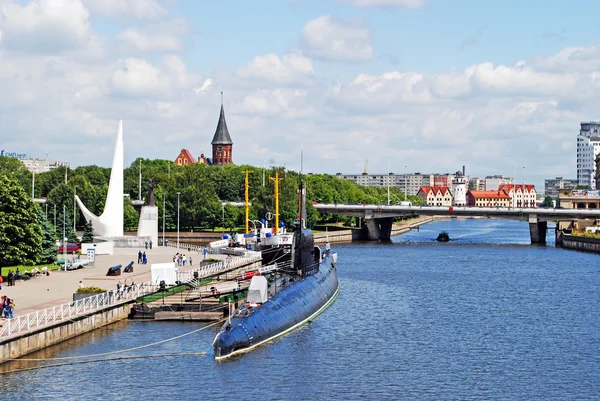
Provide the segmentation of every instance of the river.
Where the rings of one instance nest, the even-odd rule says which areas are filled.
[[[391,244],[363,243],[336,245],[341,292],[335,303],[315,321],[280,339],[230,361],[215,362],[210,344],[218,328],[211,327],[180,339],[126,353],[94,358],[203,352],[206,356],[181,356],[125,360],[63,366],[4,375],[0,383],[0,399],[23,400],[29,399],[178,400],[196,399],[209,400],[431,400],[454,399],[479,400],[600,400],[600,256],[554,248],[552,231],[548,233],[549,246],[530,246],[527,223],[498,220],[447,220],[428,224],[416,230],[394,238]],[[122,322],[32,355],[41,359],[103,353],[148,344],[187,333],[202,326],[194,323],[153,322]],[[65,364],[70,359],[12,364],[12,368],[45,364]],[[449,231],[451,243],[436,243],[435,239],[440,230]]]

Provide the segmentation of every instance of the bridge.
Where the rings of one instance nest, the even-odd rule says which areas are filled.
[[[575,209],[515,208],[493,207],[474,207],[406,206],[393,205],[393,206],[365,204],[344,205],[340,204],[314,204],[315,209],[321,213],[325,213],[364,218],[368,240],[390,240],[392,224],[395,217],[440,216],[481,217],[498,218],[525,221],[529,223],[531,243],[546,243],[547,221],[571,221],[579,219],[600,219],[600,209]]]

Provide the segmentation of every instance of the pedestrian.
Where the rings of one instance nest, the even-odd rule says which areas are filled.
[[[15,304],[13,299],[10,299],[8,300],[9,304],[9,310],[10,318],[14,318],[14,314]]]
[[[143,265],[147,264],[147,256],[145,252],[144,251],[142,258],[142,264],[145,264]]]
[[[80,280],[78,286],[79,290],[80,289],[84,288],[83,282]]]
[[[189,264],[191,267],[193,263],[192,260],[192,256],[190,256],[189,259]],[[1,284],[0,287],[1,289]]]
[[[14,273],[10,269],[7,279],[8,277],[8,285],[10,286],[14,286]]]
[[[206,247],[203,249],[204,259],[205,259],[207,258],[208,250]]]
[[[165,246],[168,246],[168,239],[165,239]]]
[[[0,290],[2,289],[3,279],[3,278],[0,273]]]
[[[145,249],[148,249],[148,241],[145,241]]]
[[[3,295],[0,299],[0,317],[3,317],[8,318],[8,315],[6,315],[5,310],[5,305],[6,299],[7,297]]]
[[[116,285],[117,291],[118,292],[120,292],[121,288],[121,281],[119,280]]]
[[[138,263],[139,265],[142,261],[142,252],[143,251],[139,250],[138,255]]]
[[[149,245],[149,249],[152,249],[153,243],[152,239],[151,241],[150,239]]]
[[[183,266],[185,267],[186,266],[186,262],[187,258],[186,259],[185,253],[182,257]]]

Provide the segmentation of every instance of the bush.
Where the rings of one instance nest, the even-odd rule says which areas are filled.
[[[80,293],[102,293],[107,291],[103,289],[98,287],[92,286],[88,286],[90,287],[86,287],[80,288],[75,292]]]

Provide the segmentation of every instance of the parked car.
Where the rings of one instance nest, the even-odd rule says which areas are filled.
[[[76,243],[67,243],[66,246],[67,244],[66,252],[69,253],[74,253],[80,250],[80,248],[78,244]],[[64,252],[63,243],[60,243],[58,247],[58,253],[62,253]]]

